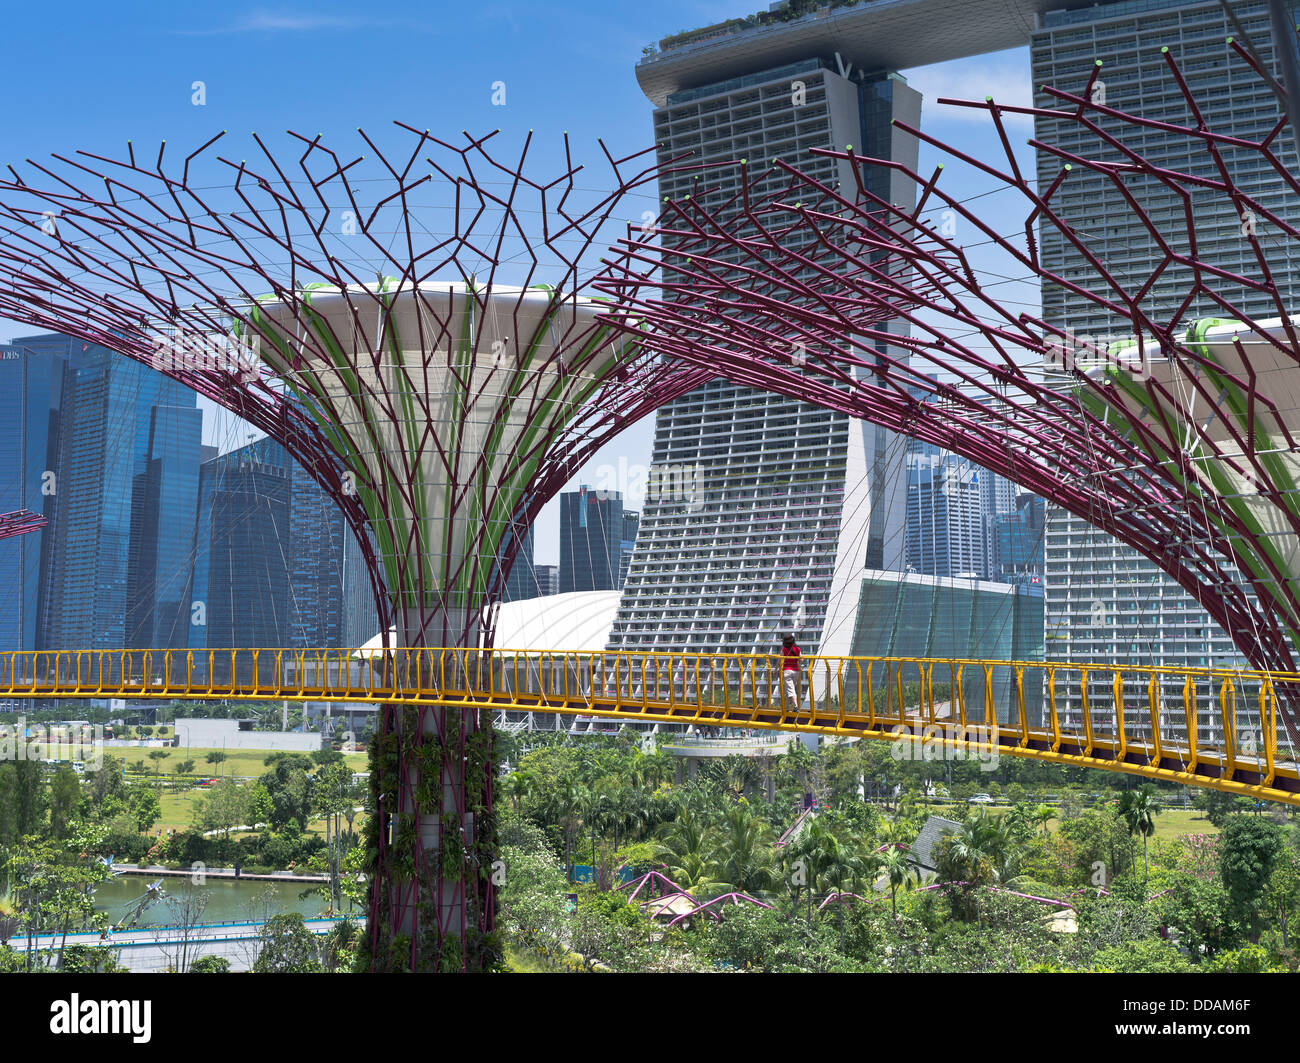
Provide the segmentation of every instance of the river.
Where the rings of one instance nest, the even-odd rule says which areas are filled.
[[[262,921],[277,914],[297,912],[309,917],[323,915],[326,910],[326,898],[316,893],[303,899],[299,896],[311,886],[307,883],[290,883],[210,878],[203,886],[193,886],[188,878],[169,876],[162,879],[163,899],[152,903],[142,914],[137,925],[162,925],[192,922],[221,923]],[[130,914],[156,879],[146,875],[121,875],[96,886],[95,907],[108,915],[111,924],[116,925]],[[197,911],[186,917],[186,903],[192,904]]]

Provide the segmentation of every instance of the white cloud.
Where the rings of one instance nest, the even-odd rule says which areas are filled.
[[[909,85],[922,93],[924,122],[928,125],[935,121],[988,121],[987,110],[941,105],[936,101],[941,97],[980,101],[991,95],[998,104],[1018,106],[1033,106],[1033,89],[1028,50],[1019,49],[994,56],[982,56],[931,65],[902,72]],[[1029,124],[1033,119],[1027,116],[1007,115],[1007,121]]]
[[[369,17],[339,16],[313,12],[256,10],[237,17],[227,25],[200,29],[184,29],[173,31],[181,35],[200,36],[251,33],[302,33],[326,30],[391,29],[425,28],[405,21]]]

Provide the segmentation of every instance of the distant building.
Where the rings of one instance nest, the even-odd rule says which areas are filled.
[[[623,516],[622,540],[620,546],[620,566],[617,587],[621,590],[626,582],[633,554],[640,521],[640,513],[636,511],[625,510]]]
[[[540,591],[534,563],[535,543],[534,527],[530,526],[520,536],[517,530],[513,533],[516,538],[521,540],[503,590],[501,600],[507,602],[526,600],[539,596]],[[502,555],[504,555],[507,543],[503,543]]]
[[[1035,104],[1055,106],[1041,85],[1080,92],[1099,68],[1107,105],[1154,121],[1146,125],[1113,124],[1107,132],[1157,166],[1211,176],[1212,164],[1186,137],[1161,128],[1160,121],[1186,122],[1188,108],[1169,71],[1162,47],[1179,63],[1208,127],[1221,134],[1263,141],[1279,120],[1278,102],[1266,81],[1232,54],[1224,40],[1241,32],[1229,22],[1222,5],[1204,0],[1127,0],[1044,12],[1030,36]],[[1097,665],[1242,666],[1244,656],[1196,600],[1145,556],[1062,509],[1049,507],[1045,517],[1048,659]],[[1206,292],[1192,290],[1186,268],[1158,269],[1168,253],[1187,250],[1182,200],[1169,189],[1145,188],[1136,194],[1152,219],[1172,219],[1156,241],[1130,202],[1131,188],[1118,189],[1104,175],[1077,167],[1052,202],[1069,231],[1085,232],[1090,252],[1106,264],[1124,291],[1144,290],[1144,306],[1173,310],[1187,298],[1184,323],[1225,312]],[[1255,241],[1242,238],[1240,208],[1226,195],[1194,202],[1200,256],[1231,275],[1257,275]],[[1231,298],[1246,314],[1275,317],[1279,305],[1294,306],[1300,277],[1300,249],[1262,214],[1258,220],[1258,243],[1270,247],[1276,285],[1255,289],[1229,284]],[[1060,283],[1042,287],[1042,316],[1049,324],[1101,342],[1131,337],[1131,330],[1104,307]],[[1261,154],[1232,151],[1233,179],[1287,226],[1300,225],[1300,204]],[[1037,118],[1035,139],[1071,152],[1092,152],[1097,139],[1069,118]],[[1265,70],[1276,64],[1267,4],[1249,0],[1232,5],[1244,30],[1258,45]],[[1044,270],[1069,277],[1079,259],[1073,237],[1044,228],[1040,248]],[[1040,186],[1060,173],[1060,155],[1040,149],[1036,165]],[[1060,688],[1066,714],[1075,719],[1080,697],[1076,684]],[[1295,172],[1294,139],[1277,141],[1280,165]],[[1242,713],[1250,710],[1251,698],[1240,690]],[[1168,695],[1180,703],[1181,690]]]
[[[616,492],[596,491],[583,484],[576,492],[561,493],[560,562],[559,593],[617,589],[621,565],[624,519],[622,495]]]
[[[851,650],[853,655],[880,657],[1034,661],[1044,659],[1043,595],[1041,585],[1019,585],[907,573],[873,573],[862,580]],[[1014,677],[1009,669],[1000,666],[993,670],[994,697],[1002,718],[1010,718]],[[984,670],[971,668],[962,676],[966,704],[984,706]],[[1041,689],[1030,684],[1026,690],[1026,711],[1034,724],[1041,718],[1042,702]],[[883,672],[873,674],[872,685],[883,684]],[[948,677],[936,673],[934,683],[948,682]],[[904,675],[904,682],[917,682],[918,675]]]
[[[291,595],[292,553],[281,548],[290,544],[289,525],[290,460],[284,448],[269,438],[264,438],[203,463],[192,597],[191,645],[197,648],[277,647],[292,646]]]
[[[794,632],[805,652],[843,653],[849,637],[852,589],[865,570],[902,569],[903,482],[900,438],[881,428],[790,398],[717,380],[666,404],[656,414],[651,476],[672,486],[647,493],[637,543],[610,643],[610,649],[738,653],[768,652],[784,632]],[[813,151],[851,144],[860,153],[916,166],[917,142],[892,123],[920,121],[920,95],[881,62],[880,33],[863,33],[850,43],[836,29],[809,33],[785,24],[758,26],[725,38],[707,33],[669,38],[637,65],[637,79],[654,105],[653,133],[662,163],[686,153],[712,160],[742,160],[773,175],[758,191],[774,193],[783,179],[772,160],[788,161],[831,189],[855,184],[854,165]],[[707,210],[721,208],[737,192],[739,166],[720,169],[705,182],[685,172],[660,175],[659,195],[676,200],[697,196]],[[882,167],[863,166],[859,176],[874,193],[906,210],[915,200],[914,186]]]
[[[63,379],[70,352],[67,344],[34,344],[29,340],[0,347],[0,513],[26,508],[53,521],[57,482],[49,483],[48,474],[56,469]],[[7,592],[0,596],[0,650],[30,650],[38,649],[38,603],[43,557],[47,557],[55,529],[49,526],[0,542],[0,581]]]
[[[559,588],[559,567],[554,565],[535,565],[535,571],[538,587],[538,596],[548,596],[560,593]]]
[[[188,748],[226,750],[245,749],[314,752],[322,749],[322,733],[316,732],[255,731],[251,720],[176,718],[173,725],[177,748]]]
[[[995,523],[996,545],[996,577],[999,581],[1013,583],[1017,582],[1042,583],[1044,561],[1046,503],[1042,497],[1026,493],[1018,495],[1015,512],[997,514]]]
[[[359,645],[377,627],[377,613],[359,547],[339,509],[278,442],[265,438],[207,460],[202,466],[199,513],[191,602],[190,645],[202,648],[274,647],[305,648]]]
[[[985,492],[981,479],[993,475],[954,454],[908,455],[907,530],[907,570],[927,575],[950,577],[983,578],[988,577],[985,508]]]

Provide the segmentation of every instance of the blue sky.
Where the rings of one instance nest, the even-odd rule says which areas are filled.
[[[579,158],[599,160],[595,138],[601,136],[616,156],[651,145],[651,106],[638,89],[633,70],[644,45],[669,34],[758,10],[759,2],[613,4],[580,0],[566,3],[424,3],[276,5],[150,3],[27,5],[8,11],[4,81],[9,105],[0,135],[0,163],[80,150],[117,155],[129,139],[156,152],[159,140],[188,152],[222,129],[251,149],[250,130],[275,138],[290,128],[346,146],[356,145],[356,126],[377,131],[395,118],[444,136],[498,129],[516,143],[532,128],[546,144],[569,132]],[[928,102],[939,94],[1024,102],[1030,93],[1027,48],[904,72],[927,97],[922,127],[980,156],[996,149],[984,126],[967,112],[945,113]],[[602,465],[609,474],[648,463],[653,426],[648,420],[609,444],[580,479],[594,483]],[[558,555],[558,509],[553,505],[538,524],[537,560],[554,563]],[[225,446],[244,441],[245,430],[209,415],[208,441]],[[964,196],[987,186],[968,176],[957,176]],[[0,323],[0,336],[30,333],[28,326]],[[998,195],[986,201],[989,217],[1001,225],[1000,206]],[[506,106],[494,106],[492,85],[505,82]],[[194,105],[194,82],[202,82],[206,102]],[[924,151],[922,170],[935,160]]]

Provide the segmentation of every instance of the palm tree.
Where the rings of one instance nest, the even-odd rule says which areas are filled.
[[[644,756],[642,766],[647,784],[653,784],[656,788],[663,783],[664,779],[675,772],[674,757],[664,749],[656,748],[655,752]]]
[[[724,778],[726,787],[731,791],[735,799],[739,800],[745,796],[746,790],[757,783],[758,775],[758,769],[754,762],[748,758],[737,755],[733,755],[726,758],[724,765]]]
[[[572,860],[573,838],[580,823],[579,812],[586,798],[586,791],[579,782],[572,778],[566,778],[555,798],[559,813],[557,821],[564,833],[566,874],[572,882]]]
[[[736,804],[728,808],[720,825],[713,833],[714,865],[716,876],[742,892],[756,894],[770,891],[775,884],[772,853],[772,829],[743,798]]]
[[[977,888],[998,880],[998,867],[1005,867],[1005,853],[1006,837],[999,820],[989,817],[982,809],[979,814],[968,818],[960,830],[948,835],[938,846],[936,869],[940,881],[963,885],[967,898]]]
[[[893,917],[897,920],[896,895],[899,886],[911,887],[919,878],[917,870],[911,859],[909,851],[901,845],[891,843],[880,856],[880,869],[888,878],[890,884],[891,906]]]
[[[909,846],[914,842],[919,832],[919,826],[913,821],[901,816],[897,816],[886,821],[879,833],[879,841],[891,844]]]
[[[1056,817],[1056,811],[1051,804],[1044,803],[1040,803],[1033,812],[1035,822],[1042,827],[1043,832],[1045,837],[1049,833],[1048,828],[1050,821]]]
[[[1144,859],[1144,884],[1149,878],[1148,849],[1148,839],[1155,831],[1155,817],[1160,811],[1156,798],[1156,788],[1149,783],[1144,783],[1138,790],[1125,792],[1122,796],[1119,807],[1119,813],[1126,823],[1131,835],[1140,833],[1143,839]]]
[[[677,818],[666,825],[657,852],[657,858],[663,862],[665,875],[687,890],[715,891],[724,888],[726,883],[718,881],[712,833],[700,815],[691,809],[684,809]]]
[[[806,886],[808,901],[808,919],[812,919],[812,900],[824,872],[839,853],[839,845],[826,821],[819,817],[808,820],[802,831],[785,849],[785,862],[791,871],[790,880],[795,889],[796,897]]]
[[[514,810],[516,823],[515,842],[519,844],[521,833],[521,804],[524,799],[531,794],[534,780],[533,774],[524,769],[512,773],[503,781],[502,788],[504,795],[510,799]]]
[[[1035,809],[1025,803],[1016,803],[1010,808],[1005,817],[1007,827],[1018,835],[1031,835],[1038,824]]]

